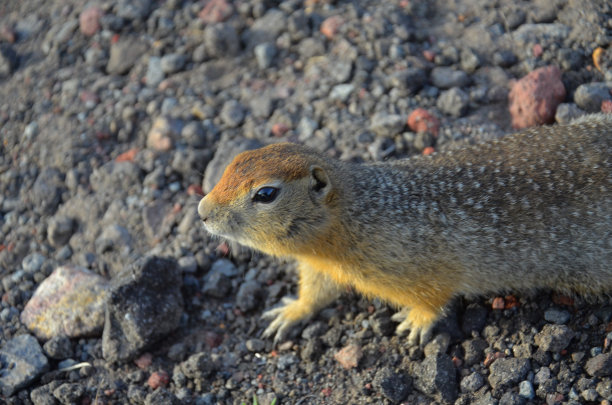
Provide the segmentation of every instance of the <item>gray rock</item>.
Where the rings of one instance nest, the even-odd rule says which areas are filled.
[[[179,366],[181,370],[186,377],[193,379],[198,379],[205,378],[212,374],[218,368],[217,363],[213,361],[208,353],[204,352],[200,352],[192,355]]]
[[[46,258],[45,256],[39,253],[35,252],[27,255],[23,259],[21,264],[24,271],[31,274],[38,272],[42,267]]]
[[[524,380],[531,367],[528,359],[508,358],[501,358],[494,361],[491,365],[488,380],[491,386],[494,390],[505,389],[515,385],[520,381]]]
[[[608,400],[608,401],[612,399],[612,381],[609,379],[605,379],[597,384],[596,389],[597,393],[603,397],[603,398]]]
[[[540,43],[545,49],[548,44],[555,43],[562,43],[570,33],[570,27],[562,24],[523,24],[511,34],[514,41],[518,43],[520,48],[529,44]]]
[[[276,56],[277,50],[274,44],[268,42],[256,45],[254,49],[254,52],[258,65],[261,69],[265,69],[269,68],[272,64],[275,56]]]
[[[180,71],[184,67],[187,60],[186,56],[183,54],[177,53],[168,54],[163,56],[160,61],[162,71],[166,74],[171,74]]]
[[[324,43],[320,40],[316,38],[309,37],[302,40],[298,45],[298,52],[302,60],[307,60],[313,57],[323,55],[325,54],[325,47]]]
[[[111,288],[107,298],[106,317],[102,340],[102,349],[104,358],[109,362],[122,361],[127,361],[135,357],[141,350],[150,345],[174,330],[178,325],[183,312],[183,306],[181,290],[182,279],[175,260],[157,257],[143,257],[130,266],[126,268],[111,281]]]
[[[545,311],[544,316],[545,320],[557,324],[566,324],[569,320],[571,318],[571,314],[567,311],[556,308],[550,308]]]
[[[383,137],[392,137],[400,133],[405,125],[405,118],[400,115],[394,114],[381,113],[377,113],[371,118],[370,129],[373,132],[377,135]]]
[[[412,374],[416,377],[414,383],[415,387],[420,391],[428,395],[432,396],[438,401],[449,403],[456,399],[458,390],[457,383],[457,379],[455,367],[450,357],[444,354],[439,356],[426,358],[423,362],[416,366],[416,372]]]
[[[595,82],[593,83],[586,83],[578,86],[574,94],[574,99],[579,108],[588,112],[596,112],[600,111],[602,102],[606,100],[612,100],[612,95],[610,92],[612,88],[612,83]]]
[[[427,76],[424,70],[420,68],[407,68],[393,73],[388,77],[389,85],[392,87],[404,90],[410,95],[412,95],[419,91],[427,82]]]
[[[243,39],[246,44],[248,49],[253,49],[256,45],[268,42],[269,43],[275,43],[277,38],[287,27],[287,16],[282,11],[275,8],[271,8],[260,18],[256,19],[250,28],[244,32]]]
[[[104,228],[100,236],[96,239],[95,243],[96,253],[101,254],[106,252],[115,250],[127,254],[131,250],[132,238],[128,230],[124,227],[118,224],[110,224]]]
[[[64,336],[55,336],[47,341],[43,346],[44,351],[50,358],[58,360],[63,360],[69,358],[73,356],[73,351],[70,339]]]
[[[294,353],[290,353],[288,354],[284,354],[278,357],[277,363],[276,365],[278,370],[287,370],[293,365],[299,363],[299,359]]]
[[[586,114],[586,112],[580,109],[576,104],[572,103],[563,103],[558,105],[555,115],[555,119],[557,123],[562,124],[566,124],[581,116]]]
[[[330,76],[334,81],[336,83],[343,83],[349,80],[351,76],[352,68],[352,62],[341,58],[336,58],[330,61],[329,72]]]
[[[268,118],[271,114],[273,110],[273,102],[272,98],[267,94],[252,98],[249,105],[251,112],[254,117],[264,119]]]
[[[354,85],[349,83],[350,84],[340,84],[333,87],[331,91],[329,96],[330,100],[337,101],[346,102],[349,98],[353,92],[355,87]]]
[[[183,273],[195,273],[197,270],[197,261],[194,255],[188,255],[182,257],[178,260],[178,264],[180,268]]]
[[[161,58],[157,56],[149,56],[148,66],[145,78],[146,80],[146,84],[151,87],[156,87],[164,80],[165,76],[163,69],[162,70]]]
[[[240,273],[234,263],[227,259],[218,259],[212,264],[209,274],[221,273],[227,277],[234,277]]]
[[[262,287],[258,282],[254,280],[250,280],[242,283],[236,295],[236,304],[240,310],[245,312],[254,309],[258,305],[260,298]]]
[[[211,272],[210,276],[208,276],[204,285],[201,291],[206,295],[218,298],[223,298],[227,295],[231,288],[231,281],[228,276],[220,272]]]
[[[144,20],[148,15],[151,9],[151,0],[119,0],[116,6],[116,13],[118,17],[129,20]]]
[[[473,50],[469,49],[464,49],[461,53],[461,60],[460,62],[462,70],[468,73],[473,73],[480,65],[480,59],[477,54],[472,51]]]
[[[198,121],[191,121],[184,126],[181,132],[181,136],[187,143],[189,145],[195,148],[202,148],[208,145],[209,141],[204,126]]]
[[[484,350],[488,347],[488,343],[484,340],[479,338],[469,340],[462,342],[462,347],[464,351],[464,360],[467,367],[471,366],[481,361],[484,357]]]
[[[461,117],[467,113],[469,106],[469,95],[459,88],[456,87],[449,90],[443,91],[438,98],[436,105],[445,114],[455,117]]]
[[[535,343],[541,350],[556,353],[566,348],[575,334],[570,328],[564,325],[558,325],[546,324],[542,329],[542,331],[537,334],[534,339]]]
[[[596,377],[603,377],[612,375],[612,353],[606,353],[604,354],[599,354],[588,360],[585,365],[585,369],[587,373],[591,376]]]
[[[54,397],[58,399],[62,404],[73,404],[78,403],[81,398],[85,393],[85,388],[82,384],[78,383],[65,383],[60,385],[60,386],[53,390]]]
[[[110,46],[110,56],[106,68],[107,73],[110,74],[122,75],[128,73],[141,56],[147,51],[148,47],[145,43],[134,38],[122,38],[118,41]]]
[[[61,200],[61,194],[64,189],[63,177],[59,170],[52,168],[44,168],[38,176],[32,188],[30,195],[33,203],[35,211],[45,215],[50,215],[55,212]]]
[[[477,372],[473,372],[473,373],[463,378],[460,383],[460,387],[461,391],[466,393],[475,392],[483,386],[485,382],[483,377]]]
[[[182,402],[171,392],[164,388],[160,387],[146,396],[144,403],[146,405],[178,405]]]
[[[382,393],[384,397],[385,397],[394,403],[399,403],[405,399],[412,390],[412,380],[406,375],[402,373],[397,373],[388,368],[378,370],[373,380],[373,387]]]
[[[304,115],[300,120],[297,127],[297,132],[299,135],[299,141],[305,141],[312,137],[314,133],[319,127],[319,123],[316,121]]]
[[[317,361],[320,357],[323,352],[323,346],[320,338],[315,338],[313,339],[307,340],[305,345],[300,351],[300,357],[302,360],[310,362]]]
[[[207,25],[204,31],[204,42],[207,54],[211,57],[224,57],[235,56],[240,50],[240,42],[238,36],[234,27],[227,23],[220,23]]]
[[[53,395],[53,390],[60,385],[59,381],[55,380],[50,383],[36,388],[32,390],[30,394],[30,398],[34,405],[57,405],[57,401]]]
[[[5,343],[5,344],[0,350],[0,388],[4,396],[8,397],[17,391],[27,386],[49,369],[48,361],[43,352],[36,338],[28,334],[24,334],[13,338]]]
[[[498,50],[493,55],[493,63],[498,66],[505,68],[511,67],[512,65],[516,64],[518,60],[515,54],[510,50]]]
[[[222,139],[219,144],[212,160],[207,166],[204,174],[203,187],[205,194],[211,191],[220,179],[227,165],[229,165],[235,156],[244,151],[256,149],[263,146],[263,145],[259,140],[239,138],[232,140]]]
[[[258,352],[262,351],[265,347],[265,343],[264,341],[260,339],[252,338],[253,339],[248,339],[245,343],[247,350],[251,351],[252,352]]]
[[[100,167],[94,170],[89,179],[92,188],[100,194],[117,196],[127,196],[132,189],[136,188],[140,189],[141,185],[141,172],[137,165],[131,162],[126,161],[122,162],[109,161]]]
[[[535,396],[535,392],[533,387],[531,383],[527,380],[520,382],[519,387],[519,396],[526,399],[530,400],[534,398]]]
[[[424,350],[425,357],[438,356],[438,355],[445,354],[449,346],[451,337],[448,333],[440,333],[433,338],[431,342],[427,343]]]
[[[48,223],[47,236],[49,243],[53,246],[57,248],[61,247],[67,244],[75,229],[76,224],[74,219],[70,217],[62,215],[52,217]]]
[[[231,128],[238,127],[244,120],[246,113],[244,108],[238,101],[234,100],[230,100],[225,102],[221,110],[220,115],[221,119],[225,125]]]
[[[18,63],[18,57],[15,51],[10,45],[6,44],[0,44],[0,77],[10,76],[14,71],[17,67]]]
[[[537,385],[543,384],[544,383],[551,378],[551,372],[550,368],[546,367],[541,367],[538,371],[534,376],[534,378],[533,382]]]
[[[435,67],[431,72],[431,80],[434,85],[439,88],[444,89],[449,89],[455,87],[462,87],[467,86],[470,82],[469,76],[465,72],[461,71],[448,67]]]
[[[506,391],[502,396],[499,401],[498,405],[524,405],[525,400],[521,398],[518,393],[510,391]],[[487,402],[490,403],[495,403],[493,402]]]

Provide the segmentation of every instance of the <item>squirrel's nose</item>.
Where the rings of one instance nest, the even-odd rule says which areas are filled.
[[[205,222],[208,220],[210,211],[205,201],[206,197],[205,197],[200,200],[200,201],[198,205],[198,214],[203,222]]]

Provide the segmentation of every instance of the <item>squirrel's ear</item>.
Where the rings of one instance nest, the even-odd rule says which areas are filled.
[[[327,195],[331,189],[331,183],[327,174],[325,170],[319,166],[310,166],[310,184],[309,191],[312,197],[317,200],[320,200],[327,196]]]

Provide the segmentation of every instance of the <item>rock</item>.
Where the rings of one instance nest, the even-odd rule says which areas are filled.
[[[513,127],[519,129],[553,122],[557,106],[565,99],[566,92],[561,77],[561,72],[558,67],[552,65],[537,69],[512,84],[511,90],[509,94],[509,109],[512,116],[512,123]]]
[[[207,166],[204,174],[204,178],[202,186],[205,193],[209,193],[220,179],[227,165],[232,161],[235,156],[244,151],[256,149],[264,146],[259,140],[238,138],[233,140],[222,139],[219,144],[213,158]]]
[[[302,360],[310,362],[314,362],[318,360],[324,351],[321,339],[317,338],[307,340],[305,346],[303,346],[300,352],[300,356]]]
[[[167,386],[170,381],[170,377],[169,377],[168,373],[162,370],[163,371],[157,371],[152,373],[148,379],[147,384],[150,388],[154,390],[158,388]]]
[[[265,94],[254,98],[250,101],[249,105],[252,115],[257,118],[266,119],[270,116],[273,110],[273,100],[269,95]]]
[[[244,108],[238,101],[234,100],[230,100],[225,102],[221,110],[220,115],[221,119],[225,125],[231,128],[238,127],[243,121],[245,117],[246,113]]]
[[[284,354],[278,357],[277,363],[276,365],[278,370],[289,370],[292,365],[299,363],[299,359],[297,357],[294,353],[290,353],[288,354]]]
[[[435,67],[431,72],[431,80],[434,85],[439,88],[444,89],[449,89],[455,87],[462,87],[467,86],[470,82],[469,76],[465,72],[461,71],[448,67]]]
[[[555,121],[560,124],[566,124],[581,116],[582,116],[586,113],[573,103],[561,103],[557,108],[555,116]]]
[[[150,11],[151,7],[151,0],[119,0],[116,6],[116,12],[117,16],[127,20],[134,20],[139,22],[145,19],[148,15]]]
[[[466,366],[471,366],[481,361],[484,357],[484,350],[488,347],[488,343],[484,340],[479,338],[475,338],[463,342],[462,345],[464,352],[464,361]]]
[[[473,73],[479,67],[481,63],[480,59],[477,54],[472,51],[472,50],[468,48],[461,51],[461,59],[460,63],[462,70],[468,73]]]
[[[231,3],[226,0],[212,0],[207,2],[203,9],[202,9],[198,15],[199,18],[206,23],[217,23],[222,22],[228,19],[233,13],[234,9]]]
[[[477,372],[474,372],[469,375],[465,377],[461,380],[460,385],[461,392],[467,392],[465,393],[475,392],[481,388],[485,382],[483,377]]]
[[[180,121],[171,119],[165,116],[160,116],[155,119],[151,128],[147,136],[147,147],[159,151],[166,151],[171,150],[176,139],[178,139],[182,130],[182,125]]]
[[[544,312],[544,317],[546,321],[558,324],[566,324],[569,320],[571,318],[571,314],[567,311],[556,308],[549,308]]]
[[[217,298],[225,298],[231,289],[231,281],[228,276],[220,272],[211,272],[206,281],[202,289],[202,293],[206,295],[211,296]]]
[[[528,359],[507,358],[499,358],[492,363],[489,369],[490,373],[488,379],[489,383],[494,390],[502,390],[513,386],[526,378],[527,374],[531,368],[530,363]]]
[[[253,49],[256,45],[267,42],[270,43],[276,43],[277,38],[287,27],[287,16],[280,10],[275,8],[271,8],[261,17],[256,19],[250,28],[244,32],[243,37],[248,49]]]
[[[240,41],[237,33],[234,27],[228,23],[218,23],[220,24],[208,25],[204,31],[204,40],[205,48],[209,56],[214,57],[228,57],[237,55],[240,50]]]
[[[191,121],[184,126],[181,132],[181,138],[186,141],[189,146],[196,148],[202,148],[208,145],[210,140],[207,136],[206,131],[203,125],[198,121]]]
[[[51,245],[57,248],[61,247],[67,244],[70,238],[73,234],[76,224],[73,218],[62,215],[51,218],[48,223],[47,234],[48,241]]]
[[[192,355],[186,360],[180,364],[180,368],[186,377],[193,379],[198,379],[205,378],[212,374],[218,368],[217,363],[213,361],[208,353],[204,352],[200,352]]]
[[[23,270],[28,273],[33,274],[39,271],[42,267],[46,258],[41,254],[36,252],[27,255],[23,259],[21,263]]]
[[[559,325],[545,324],[542,331],[535,335],[534,342],[542,350],[555,353],[559,352],[567,347],[575,334],[570,328],[564,325]]]
[[[65,404],[74,404],[79,403],[81,398],[85,393],[85,388],[82,384],[78,383],[64,383],[59,386],[53,390],[53,395],[60,403]]]
[[[574,94],[574,99],[579,108],[588,112],[599,112],[603,101],[612,100],[612,83],[595,82],[593,83],[586,83],[578,86]]]
[[[353,84],[350,83],[346,84],[340,84],[333,87],[331,91],[329,96],[330,100],[336,101],[347,102],[349,98],[353,92],[355,87]]]
[[[508,68],[516,64],[518,60],[515,54],[510,50],[498,50],[493,55],[493,63],[497,66],[504,68]]]
[[[425,357],[435,357],[446,353],[450,343],[450,335],[447,333],[442,333],[437,335],[426,345],[424,349],[424,353]]]
[[[90,6],[81,12],[79,19],[79,26],[81,33],[87,36],[91,36],[95,34],[100,30],[101,26],[100,20],[104,13],[100,7],[94,6]]]
[[[590,376],[597,377],[603,377],[612,375],[612,353],[606,353],[604,354],[599,354],[594,357],[588,360],[585,365],[585,370]]]
[[[69,358],[73,356],[73,351],[70,339],[65,336],[54,336],[46,342],[43,346],[44,351],[50,358],[58,360],[63,360]]]
[[[262,290],[262,286],[258,282],[254,280],[250,280],[242,283],[236,295],[236,304],[240,310],[246,312],[251,310],[257,307],[260,298],[260,294]]]
[[[268,42],[256,45],[254,49],[254,53],[259,67],[262,69],[267,69],[272,65],[274,57],[276,56],[277,50],[274,44]]]
[[[455,117],[461,117],[467,113],[469,106],[469,96],[462,90],[455,87],[441,93],[437,100],[436,106],[445,114]]]
[[[182,279],[175,260],[152,256],[139,259],[111,280],[111,286],[106,302],[106,313],[102,344],[103,357],[110,362],[127,361],[133,358],[142,350],[174,330],[178,325],[183,312],[183,306],[181,290]]]
[[[0,77],[7,76],[11,75],[17,67],[19,59],[17,54],[11,45],[5,44],[0,44]]]
[[[373,380],[373,384],[374,388],[382,393],[384,397],[385,397],[394,403],[399,403],[405,399],[411,391],[412,387],[412,382],[409,377],[402,373],[396,373],[388,368],[378,370]]]
[[[140,189],[141,185],[141,172],[137,165],[132,162],[126,161],[120,162],[110,161],[97,168],[96,168],[90,176],[89,181],[93,190],[101,194],[112,195],[115,197],[123,195],[127,196],[131,190],[136,188]]]
[[[532,400],[535,396],[535,392],[533,387],[531,383],[527,380],[525,381],[520,382],[519,387],[519,396],[528,400]]]
[[[456,399],[458,392],[456,370],[451,358],[445,354],[429,357],[415,367],[415,380],[414,384],[417,389],[422,392],[433,397],[438,401],[446,403],[451,403]]]
[[[320,40],[313,38],[309,37],[302,40],[298,45],[298,52],[302,60],[308,60],[313,57],[320,56],[324,57],[325,51],[326,51],[324,43]]]
[[[247,350],[251,351],[252,352],[258,352],[262,351],[265,347],[265,343],[264,341],[260,339],[252,338],[253,339],[248,339],[245,343]]]
[[[379,136],[384,137],[393,137],[401,132],[405,124],[405,122],[401,115],[393,114],[381,113],[377,113],[372,117],[370,125],[370,130]]]
[[[154,391],[148,394],[145,399],[144,405],[178,405],[181,403],[176,396],[165,388],[159,388]]]
[[[420,68],[406,68],[393,73],[388,78],[390,86],[396,88],[407,91],[408,95],[412,95],[419,91],[427,81],[427,76],[424,70]]]
[[[141,56],[147,51],[148,47],[145,43],[130,37],[125,38],[121,37],[117,42],[112,44],[110,48],[110,56],[106,68],[108,74],[122,75],[128,73]]]
[[[358,344],[352,343],[344,347],[334,354],[334,358],[343,368],[347,369],[356,368],[363,354],[361,348]]]
[[[162,71],[166,74],[171,74],[176,72],[182,69],[187,61],[187,57],[183,54],[177,53],[168,54],[163,56],[160,61],[161,63],[161,67]]]
[[[108,251],[112,251],[114,250],[126,254],[131,250],[132,242],[132,238],[128,230],[124,227],[117,224],[110,224],[104,228],[100,236],[95,240],[96,254],[102,254]]]
[[[19,390],[27,386],[49,369],[48,360],[44,355],[38,341],[31,335],[25,334],[9,339],[0,350],[0,388],[4,396],[9,397]]]
[[[161,58],[157,56],[150,56],[148,62],[148,66],[145,78],[147,85],[154,88],[156,87],[164,80],[165,76],[161,63]]]
[[[45,215],[50,215],[54,213],[61,201],[61,194],[64,189],[63,177],[59,170],[52,168],[44,168],[37,177],[30,194],[31,199],[34,204],[34,209],[38,212]]]
[[[55,380],[48,384],[40,386],[32,390],[30,394],[30,398],[34,405],[57,405],[57,401],[53,395],[53,390],[60,385],[59,381]]]
[[[108,286],[108,282],[102,277],[83,268],[68,266],[62,266],[55,269],[52,274],[40,284],[27,304],[21,314],[21,322],[40,339],[46,340],[58,336],[78,337],[95,335],[101,331],[104,320],[104,307]]]
[[[335,16],[329,17],[322,22],[320,27],[320,31],[324,36],[330,40],[334,38],[344,23],[344,19],[340,16]]]
[[[438,134],[440,123],[438,119],[426,110],[422,108],[417,108],[408,116],[407,124],[410,129],[415,132],[428,132],[435,136],[439,135]]]

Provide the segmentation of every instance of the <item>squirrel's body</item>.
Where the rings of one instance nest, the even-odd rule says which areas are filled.
[[[300,272],[300,290],[298,299],[268,313],[275,318],[266,333],[283,332],[293,323],[309,316],[335,299],[346,284],[368,296],[380,298],[404,309],[398,331],[410,328],[412,341],[427,332],[451,299],[458,294],[472,295],[505,290],[521,290],[541,288],[596,294],[612,290],[612,115],[591,115],[568,125],[534,128],[490,142],[471,146],[455,151],[384,163],[358,164],[337,161],[299,145],[279,144],[240,154],[226,170],[220,182],[200,203],[199,212],[210,232],[224,236],[272,255],[297,259]],[[272,201],[262,200],[258,194],[274,194]]]

